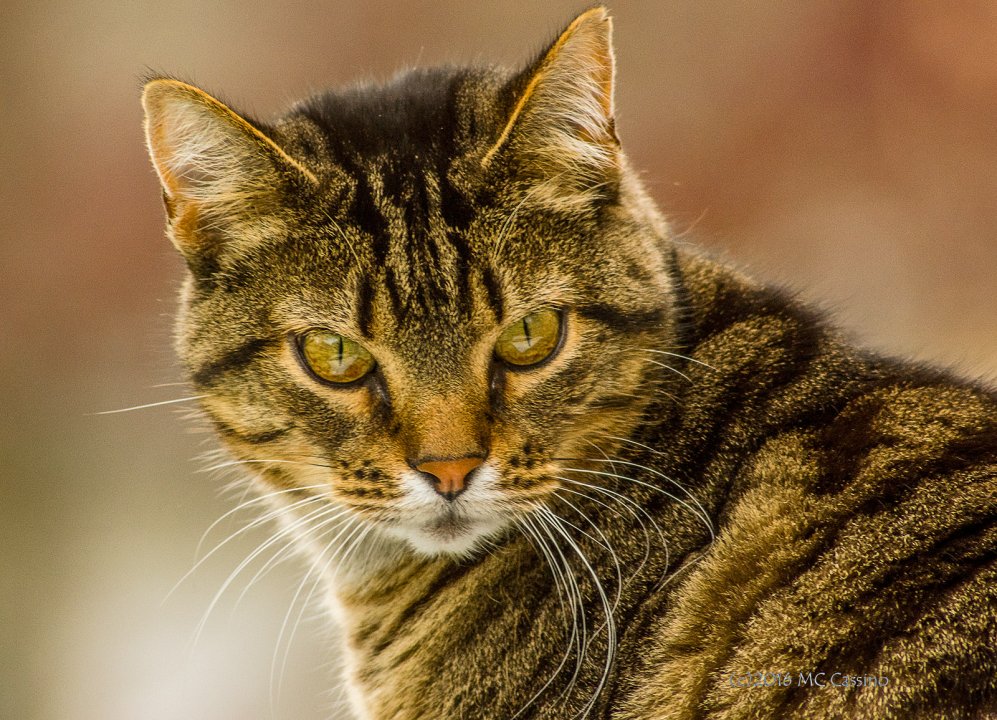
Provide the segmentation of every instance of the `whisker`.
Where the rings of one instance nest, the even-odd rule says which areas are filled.
[[[129,407],[118,409],[88,413],[84,414],[87,416],[94,416],[115,414],[127,412],[171,404],[186,402],[205,398],[211,395],[200,395],[155,402]]]
[[[296,508],[323,499],[319,497],[310,497],[293,503],[288,506],[275,509],[252,521],[227,537],[219,543],[210,551],[202,557],[176,582],[163,599],[162,603],[166,602],[172,595],[194,572],[217,552],[235,538],[253,528],[263,524],[282,514],[290,512]],[[201,542],[197,547],[200,548]],[[243,503],[247,505],[252,503]]]
[[[228,518],[240,511],[249,507],[265,502],[269,499],[280,495],[312,490],[320,490],[327,487],[321,484],[317,484],[284,489],[254,496],[248,500],[244,500],[223,514],[213,522],[209,526],[202,535],[195,549],[195,559],[199,556],[204,543],[210,533],[221,523]]]
[[[311,564],[308,571],[301,581],[290,603],[279,632],[271,664],[271,702],[273,706],[278,701],[282,692],[283,682],[293,640],[304,613],[315,591],[336,555],[349,541],[358,529],[364,529],[356,516],[349,518],[333,539],[326,543],[322,550]],[[290,617],[307,582],[314,573],[315,579],[308,594],[303,601],[291,630],[287,637],[280,669],[276,684],[276,693],[274,692],[277,661],[282,641],[287,630]],[[352,526],[354,528],[342,545],[338,545],[332,554],[316,575],[315,571],[324,558],[326,553]],[[324,519],[319,527],[327,525],[332,521]],[[335,532],[336,528],[332,528],[329,532]]]
[[[585,718],[594,706],[608,679],[616,651],[616,628],[612,610],[604,588],[594,568],[582,550],[562,525],[562,519],[546,507],[540,506],[538,512],[547,518],[551,528],[560,534],[579,558],[591,577],[601,601],[606,620],[604,626],[607,632],[607,655],[602,674],[590,699],[579,713],[573,717],[580,718]],[[596,630],[597,633],[603,626]]]
[[[688,496],[695,503],[696,508],[691,507],[688,503],[664,489],[632,477],[618,473],[569,467],[562,467],[564,471],[580,472],[598,476],[611,477],[632,482],[639,485],[663,494],[683,506],[701,520],[711,534],[711,542],[715,537],[715,532],[710,517],[698,500],[685,488],[675,480],[656,470],[640,464],[617,459],[613,461],[625,465],[644,469],[672,483]],[[602,460],[591,458],[554,458],[555,460],[564,461],[603,462]]]
[[[650,557],[651,548],[649,531],[637,511],[643,514],[651,523],[657,531],[660,540],[665,552],[665,568],[669,563],[669,555],[668,544],[660,527],[645,510],[625,496],[608,489],[560,476],[555,476],[560,480],[570,484],[587,488],[599,493],[604,494],[620,503],[634,518],[641,527],[645,537],[645,551],[642,560],[628,578],[626,584],[630,583],[640,572],[644,568]],[[560,489],[587,499],[600,505],[618,514],[616,510],[606,503],[585,493],[565,487]]]
[[[207,473],[233,467],[258,464],[286,464],[327,469],[332,469],[332,466],[328,465],[311,462],[279,459],[251,459],[247,460],[235,460],[227,461],[203,468],[196,472]]]
[[[617,588],[616,597],[613,606],[613,613],[618,608],[621,597],[623,583],[622,570],[617,553],[613,549],[611,543],[601,529],[573,503],[557,494],[556,489],[552,494],[554,497],[565,503],[586,521],[590,524],[603,541],[601,543],[586,532],[580,530],[578,531],[591,539],[609,552],[614,562],[617,578]],[[568,523],[564,518],[560,518],[562,522]],[[594,633],[598,633],[601,628],[597,628]]]
[[[574,670],[568,683],[558,696],[563,697],[570,694],[574,687],[581,672],[584,660],[587,655],[588,637],[583,595],[571,570],[571,566],[556,540],[549,527],[549,521],[539,512],[544,508],[538,505],[534,507],[536,512],[532,517],[538,521],[540,530],[544,532],[551,541],[551,546],[561,560],[566,584],[573,610],[573,620],[578,631],[573,636],[577,650],[577,656]]]
[[[697,359],[681,354],[650,348],[640,348],[641,351],[665,355],[683,359],[714,371],[718,370],[715,367]]]
[[[299,527],[305,525],[313,519],[327,513],[334,512],[337,508],[327,506],[323,506],[309,513],[287,526],[281,529],[267,540],[261,544],[244,559],[228,577],[213,597],[201,619],[195,631],[193,642],[196,645],[210,615],[222,596],[238,575],[261,554],[274,544],[296,532]]]
[[[559,516],[560,521],[578,533],[584,536],[604,550],[608,552],[612,553],[611,547],[603,541],[593,535],[565,518]],[[555,498],[559,499],[567,504],[571,504],[564,498],[557,496],[555,491],[553,494]],[[574,509],[588,521],[588,518],[576,508]]]
[[[312,564],[308,573],[299,586],[285,616],[278,639],[271,667],[271,689],[273,682],[273,674],[282,636],[285,631],[290,614],[305,583],[329,548],[336,544],[336,549],[316,575],[308,594],[302,603],[286,642],[277,685],[276,698],[280,697],[291,647],[299,625],[315,591],[322,583],[323,578],[328,574],[333,578],[337,576],[339,570],[372,529],[372,525],[364,525],[355,517],[348,520],[346,526],[331,540],[326,545],[316,562]],[[356,525],[343,542],[337,544],[338,539],[354,524]],[[339,555],[336,569],[329,574],[329,568]]]
[[[557,667],[544,684],[509,720],[515,720],[523,714],[550,686],[560,674],[571,655],[572,647],[577,641],[577,609],[573,603],[570,607],[571,613],[570,626],[568,612],[569,594],[561,570],[557,568],[554,556],[544,542],[542,537],[536,529],[528,522],[529,517],[516,518],[516,524],[523,530],[524,534],[534,547],[538,549],[545,558],[554,580],[558,598],[565,624],[566,635],[568,639],[567,647]]]
[[[668,370],[678,375],[686,380],[691,383],[693,382],[691,378],[687,375],[681,371],[665,363],[664,363],[651,359],[648,362]]]
[[[264,576],[297,549],[294,543],[289,543],[272,555],[247,583],[234,603],[234,607],[238,607],[249,590]],[[313,527],[302,530],[302,534],[313,534],[326,526],[334,524],[350,513],[349,508],[341,508],[341,512],[322,518],[320,523]]]
[[[617,460],[621,464],[635,467],[643,469],[670,482],[687,496],[698,508],[705,523],[711,534],[711,540],[715,537],[715,533],[711,518],[703,506],[693,493],[686,488],[679,482],[658,470],[642,464],[629,461]],[[630,442],[649,450],[654,453],[660,455],[664,454],[636,441],[631,441]]]

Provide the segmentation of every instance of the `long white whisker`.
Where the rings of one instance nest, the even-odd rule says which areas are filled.
[[[686,488],[679,482],[659,471],[648,466],[621,460],[616,460],[622,464],[630,465],[647,470],[665,479],[671,483],[684,493],[696,504],[706,521],[712,536],[714,536],[714,530],[708,513],[696,497]],[[635,440],[607,434],[608,433],[599,433],[604,437],[613,440],[622,442],[639,447],[652,453],[659,456],[664,456],[664,453],[650,446]],[[616,472],[615,464],[613,467],[614,472]],[[604,457],[608,457],[603,453]]]
[[[703,520],[710,532],[711,538],[715,537],[712,521],[708,513],[698,499],[686,488],[680,483],[667,475],[656,469],[639,463],[617,459],[616,461],[623,465],[630,466],[645,470],[671,483],[681,491],[696,505]]]
[[[694,358],[680,354],[656,349],[646,348],[640,348],[642,351],[660,354],[680,358],[707,368],[716,371],[716,368],[709,364]]]
[[[295,543],[289,543],[272,555],[247,583],[233,605],[237,607],[251,588],[272,569],[295,551]],[[351,511],[346,508],[340,508],[341,511],[328,516],[323,516],[320,523],[302,532],[313,534],[323,528],[340,520]]]
[[[108,415],[127,412],[154,407],[191,401],[209,397],[209,395],[205,394],[203,395],[191,396],[187,397],[155,402],[124,408],[104,411],[100,411],[86,414],[88,416]]]
[[[249,500],[245,500],[226,512],[213,522],[204,532],[201,537],[195,550],[195,559],[199,556],[202,547],[209,534],[222,522],[227,518],[248,507],[264,502],[268,499],[279,495],[311,490],[320,490],[327,486],[320,484],[289,488],[271,492],[255,496]]]
[[[286,506],[274,509],[257,518],[231,534],[215,546],[206,554],[202,557],[176,582],[163,599],[164,604],[178,588],[202,565],[217,552],[235,538],[253,528],[266,523],[273,518],[307,504],[316,502],[323,499],[319,497],[309,497]],[[199,543],[198,550],[201,548]]]
[[[617,579],[616,597],[613,604],[612,613],[618,608],[621,597],[623,582],[623,576],[619,558],[605,534],[584,512],[568,499],[561,496],[555,491],[553,494],[554,497],[565,503],[587,522],[591,525],[601,539],[601,543],[590,535],[580,530],[578,530],[608,551],[613,560],[615,568]],[[593,634],[597,634],[601,628],[597,628]],[[563,518],[559,518],[563,522],[568,522]]]
[[[232,467],[257,464],[286,464],[310,467],[317,467],[331,470],[331,466],[312,462],[277,459],[251,459],[249,460],[233,460],[220,463],[201,469],[197,472],[206,473]]]
[[[560,534],[579,558],[591,576],[602,604],[606,619],[605,625],[607,633],[607,655],[602,674],[590,699],[579,713],[574,716],[580,718],[586,717],[597,701],[600,694],[607,683],[616,651],[616,632],[615,619],[603,586],[594,568],[579,546],[561,524],[562,519],[547,508],[540,506],[537,512],[546,517],[551,528]]]
[[[555,583],[555,588],[565,623],[566,636],[568,640],[567,647],[557,667],[544,684],[509,720],[515,720],[523,714],[550,686],[560,674],[567,662],[577,638],[577,609],[571,604],[571,617],[569,626],[568,603],[570,602],[565,580],[561,574],[561,570],[557,568],[554,556],[546,545],[542,537],[532,525],[528,522],[528,518],[517,519],[516,523],[523,531],[525,536],[545,557]],[[570,629],[570,635],[566,634]]]
[[[584,599],[576,579],[571,571],[571,566],[556,540],[549,526],[551,522],[541,512],[544,507],[537,505],[536,512],[533,517],[539,522],[539,529],[543,531],[551,541],[551,546],[560,559],[565,571],[566,584],[573,606],[577,608],[577,612],[572,613],[579,631],[576,637],[577,657],[575,667],[569,682],[561,692],[559,698],[570,694],[574,687],[581,672],[588,648],[587,618],[585,614]]]
[[[611,477],[632,482],[639,485],[663,494],[683,506],[691,513],[702,521],[711,535],[711,539],[715,537],[713,526],[708,515],[696,499],[692,498],[698,508],[693,507],[683,500],[664,489],[650,484],[635,478],[617,473],[579,468],[561,467],[564,471],[580,472],[598,476]],[[682,486],[663,474],[641,465],[627,461],[615,460],[621,464],[644,468],[649,470],[655,474],[674,483],[684,492],[689,493]],[[582,460],[588,462],[602,462],[598,459],[586,458],[556,458],[560,460]]]
[[[649,358],[648,362],[656,365],[675,373],[691,383],[692,379],[688,375],[666,363],[663,363]]]
[[[313,519],[337,509],[324,506],[307,514],[276,533],[260,545],[244,559],[228,577],[213,597],[201,619],[195,631],[193,642],[196,645],[211,613],[224,593],[238,575],[263,552],[282,539],[291,535],[300,527],[305,525]]]
[[[644,532],[645,538],[645,553],[639,566],[631,575],[628,582],[637,576],[649,559],[651,550],[650,543],[650,536],[646,526],[632,508],[634,508],[648,518],[657,531],[665,551],[665,565],[667,569],[669,558],[668,546],[661,529],[650,515],[641,507],[621,494],[608,490],[560,477],[558,478],[570,483],[580,484],[607,495],[611,498],[622,502],[628,511],[632,513]],[[599,445],[589,439],[585,441],[597,450],[609,464],[614,473],[618,471],[612,459]],[[593,498],[589,498],[597,502],[601,502]]]
[[[284,652],[277,684],[276,698],[280,697],[293,639],[300,624],[305,610],[308,606],[317,588],[321,585],[323,577],[328,574],[332,577],[337,576],[340,569],[350,556],[372,530],[374,526],[358,524],[340,544],[338,540],[352,524],[359,523],[359,519],[355,517],[348,520],[346,526],[326,545],[318,559],[321,560],[328,548],[337,545],[336,549],[316,575],[310,590],[301,605],[284,647]],[[285,616],[279,636],[271,669],[271,684],[273,681],[273,673],[281,639],[285,631],[290,614],[305,583],[317,564],[313,563],[307,575],[298,588]],[[330,565],[339,557],[336,569],[329,573]]]
[[[316,570],[322,562],[327,551],[336,544],[340,537],[352,527],[356,530],[362,528],[358,517],[348,518],[333,539],[329,541],[311,564],[307,572],[300,582],[285,614],[278,636],[271,664],[271,703],[275,704],[280,697],[287,663],[294,636],[309,602],[322,577],[342,545],[337,546],[331,557],[322,564],[322,569],[316,574]],[[288,627],[291,615],[306,584],[314,573],[316,578],[308,595],[302,603],[294,624],[285,644],[279,675],[277,675],[276,692],[274,692],[277,663],[281,645]],[[313,528],[312,532],[337,520],[340,514],[330,520],[324,519],[320,526]],[[334,532],[338,528],[334,527],[330,532]],[[353,535],[352,531],[346,540]]]
[[[656,530],[665,552],[665,567],[669,566],[668,546],[661,529],[650,515],[638,505],[624,496],[610,490],[560,476],[555,476],[560,480],[569,484],[584,487],[600,493],[620,503],[640,525],[645,537],[645,548],[644,555],[640,563],[628,577],[625,584],[629,584],[644,568],[650,557],[651,547],[650,532],[638,513],[633,508],[639,511],[652,523]],[[612,512],[619,514],[617,510],[608,504],[583,492],[566,487],[560,489],[579,496],[607,508]]]

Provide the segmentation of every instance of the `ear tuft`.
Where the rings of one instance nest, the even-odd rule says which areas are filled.
[[[605,184],[608,176],[615,176],[619,166],[619,143],[615,129],[613,92],[615,65],[612,46],[612,21],[604,7],[597,7],[587,11],[576,18],[516,82],[522,86],[502,133],[482,161],[486,165],[507,148],[527,158],[529,166],[551,183],[573,192],[583,194]]]
[[[315,184],[314,176],[253,125],[219,101],[196,87],[173,79],[154,79],[146,84],[142,98],[145,114],[145,132],[150,155],[161,182],[174,242],[185,255],[196,253],[206,244],[206,228],[213,228],[215,241],[219,230],[252,214],[261,214],[280,206],[280,186],[292,178]]]

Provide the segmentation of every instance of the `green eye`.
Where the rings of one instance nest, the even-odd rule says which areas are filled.
[[[323,330],[310,330],[298,339],[302,357],[310,370],[320,379],[334,383],[350,383],[360,379],[374,368],[375,362],[371,354],[359,344],[338,334]]]
[[[545,309],[528,315],[506,328],[499,337],[495,346],[495,353],[502,360],[510,365],[524,367],[537,364],[549,357],[556,350],[561,334],[561,314],[555,310]]]

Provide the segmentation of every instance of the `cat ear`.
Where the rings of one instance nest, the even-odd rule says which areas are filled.
[[[252,240],[254,225],[259,235],[261,225],[274,224],[282,194],[291,188],[316,184],[315,176],[288,155],[259,129],[219,101],[194,86],[173,79],[154,79],[145,85],[142,100],[145,111],[145,132],[150,155],[162,185],[171,239],[189,261],[203,260],[206,255],[216,255]]]
[[[615,130],[613,101],[614,63],[612,44],[612,21],[604,7],[596,7],[578,16],[523,74],[513,82],[519,87],[510,115],[497,141],[484,157],[483,164],[487,166],[499,154],[508,150],[513,156],[523,158],[528,169],[541,177],[548,190],[560,195],[563,203],[565,192],[589,200],[610,180],[615,179],[619,166],[619,143]]]

